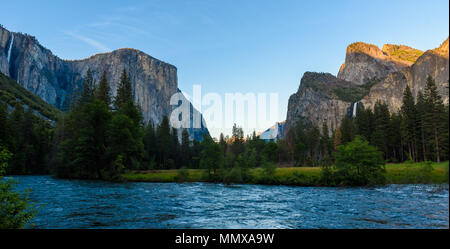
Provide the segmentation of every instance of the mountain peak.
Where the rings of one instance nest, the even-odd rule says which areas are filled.
[[[384,44],[382,51],[378,46],[372,44],[361,42],[357,42],[350,44],[347,48],[345,62],[339,69],[338,78],[353,82],[361,85],[373,79],[383,79],[387,74],[398,71],[404,68],[411,66],[423,53],[422,51],[406,46],[402,45]]]
[[[384,44],[386,45],[383,45],[382,51],[394,61],[398,61],[412,65],[424,52],[420,50],[404,45]]]
[[[448,38],[437,48],[432,50],[435,52],[443,56],[448,57],[449,57],[449,38]]]
[[[364,53],[373,57],[381,57],[384,55],[382,51],[380,50],[378,46],[372,44],[361,42],[357,42],[350,44],[347,48],[346,52],[347,54],[356,53]]]

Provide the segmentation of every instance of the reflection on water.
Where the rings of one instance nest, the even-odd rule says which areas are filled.
[[[95,181],[61,180],[46,176],[14,176],[18,181],[17,190],[32,189],[32,198],[41,206],[38,215],[33,221],[35,228],[449,228],[449,194],[448,185],[395,185],[373,188],[337,188],[237,185],[230,187],[221,184],[193,183],[178,184],[174,183],[114,183]]]

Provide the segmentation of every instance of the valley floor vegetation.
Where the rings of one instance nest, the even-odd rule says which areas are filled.
[[[373,185],[395,182],[416,182],[415,175],[422,173],[415,171],[416,166],[430,171],[431,176],[442,171],[429,169],[434,162],[438,164],[449,159],[449,106],[444,104],[433,79],[428,77],[424,92],[419,92],[415,100],[408,86],[404,91],[403,104],[399,113],[390,113],[386,104],[378,101],[373,109],[366,109],[361,104],[357,105],[356,117],[344,117],[339,127],[327,127],[325,122],[320,129],[303,118],[286,134],[285,138],[267,142],[258,138],[255,132],[245,137],[242,128],[234,125],[231,137],[220,134],[218,141],[205,133],[201,141],[191,141],[187,130],[178,131],[170,126],[168,118],[164,116],[160,124],[145,123],[140,109],[133,101],[131,78],[126,71],[122,72],[116,95],[112,98],[110,87],[105,72],[98,83],[93,80],[92,72],[88,70],[82,87],[66,98],[63,112],[59,113],[56,122],[49,121],[18,102],[13,106],[0,102],[0,145],[13,154],[5,174],[51,174],[61,178],[76,179],[94,179],[116,181],[146,179],[165,179],[176,169],[176,181],[195,179],[214,182],[274,183],[300,185],[351,186]],[[412,167],[401,166],[402,170],[411,174],[411,178],[395,177],[395,170],[384,163],[404,163],[402,165],[417,165]],[[302,168],[287,173],[289,169],[277,168],[280,163]],[[134,172],[147,172],[139,176]]]
[[[302,186],[332,186],[330,182],[322,180],[322,167],[273,167],[273,171],[268,171],[262,168],[256,168],[248,170],[248,175],[249,181],[243,182],[242,178],[237,178],[234,183],[249,184],[281,185]],[[448,184],[448,173],[449,161],[440,163],[426,162],[407,162],[394,164],[390,163],[385,166],[386,171],[385,184]],[[173,169],[171,170],[158,170],[130,171],[126,172],[122,176],[126,181],[139,182],[211,182],[205,169]],[[222,176],[226,175],[224,171],[218,171]],[[333,166],[329,169],[334,170]]]

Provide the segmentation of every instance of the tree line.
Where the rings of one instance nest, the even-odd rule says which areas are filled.
[[[334,153],[339,145],[345,145],[353,140],[358,136],[382,152],[383,159],[388,162],[421,161],[432,161],[439,162],[449,159],[449,106],[444,104],[442,98],[439,94],[434,80],[428,75],[424,91],[419,91],[415,100],[408,85],[404,90],[402,105],[398,113],[390,113],[387,104],[380,101],[376,102],[373,109],[365,108],[362,103],[358,103],[355,117],[344,117],[339,127],[330,129],[325,122],[320,128],[314,125],[306,119],[302,119],[289,131],[283,140],[266,144],[248,137],[243,144],[241,151],[245,151],[247,155],[255,148],[259,159],[262,151],[260,148],[266,148],[265,156],[273,162],[289,162],[299,166],[315,166],[332,165],[335,161]],[[238,140],[233,128],[233,136],[228,144],[223,141],[223,134],[219,143],[224,147],[235,144]]]
[[[0,102],[0,145],[12,155],[8,166],[5,170],[5,174],[40,174],[47,173],[47,164],[51,147],[52,124],[49,121],[34,113],[29,107],[25,110],[24,106],[18,101],[9,113],[8,108],[8,104]]]
[[[373,109],[365,108],[362,103],[358,103],[355,117],[344,117],[339,127],[332,132],[330,137],[327,125],[323,123],[322,132],[316,127],[302,120],[291,130],[284,141],[280,141],[280,146],[286,146],[291,161],[298,165],[314,166],[332,164],[335,160],[333,153],[339,145],[344,145],[354,140],[357,135],[382,152],[383,158],[386,162],[423,161],[432,161],[439,162],[449,159],[449,106],[444,104],[442,98],[439,94],[434,80],[428,75],[424,91],[419,91],[415,100],[408,85],[404,90],[402,105],[398,113],[390,113],[388,105],[380,101],[376,102]],[[280,155],[280,160],[285,156]]]
[[[345,117],[342,121],[340,127],[329,129],[325,122],[320,128],[302,118],[288,133],[285,138],[267,142],[258,138],[255,132],[245,137],[242,128],[234,125],[231,136],[220,135],[218,140],[211,138],[208,134],[204,134],[202,141],[190,141],[188,131],[172,128],[167,117],[163,117],[159,124],[145,123],[140,108],[134,102],[131,79],[125,69],[121,74],[116,96],[112,97],[106,73],[103,73],[98,85],[93,78],[92,73],[89,69],[81,88],[68,98],[65,105],[67,110],[54,125],[18,104],[9,113],[7,105],[0,105],[0,143],[12,153],[12,158],[7,174],[51,173],[64,178],[77,178],[118,180],[125,170],[145,170],[191,168],[206,169],[211,179],[222,180],[232,178],[245,179],[249,169],[259,167],[272,170],[270,165],[278,163],[289,163],[298,166],[320,166],[335,164],[335,153],[339,145],[344,145],[359,137],[381,152],[384,160],[389,162],[418,161],[436,161],[449,160],[448,121],[449,107],[444,105],[433,78],[428,77],[425,89],[414,99],[409,86],[404,90],[402,107],[399,113],[390,113],[387,104],[378,101],[372,110],[358,103],[356,117]]]

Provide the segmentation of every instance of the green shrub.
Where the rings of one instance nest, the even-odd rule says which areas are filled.
[[[263,172],[262,170],[263,175],[268,176],[274,176],[274,175],[276,171],[276,166],[273,164],[268,162],[264,162],[262,166]]]
[[[315,186],[317,185],[319,180],[317,177],[313,176],[309,176],[303,173],[299,172],[294,172],[293,174],[286,179],[286,181],[289,185],[302,186]]]
[[[185,167],[183,167],[179,169],[177,175],[175,176],[175,180],[178,182],[183,182],[188,180],[189,178],[189,172],[187,168]]]
[[[326,165],[321,167],[320,181],[320,184],[326,186],[331,186],[335,185],[335,180],[333,172],[331,167]]]
[[[242,183],[243,181],[243,177],[242,168],[237,166],[236,166],[229,171],[224,173],[223,180],[223,181],[225,184],[236,183]]]
[[[11,153],[5,149],[0,146],[0,229],[11,229],[24,228],[25,225],[30,222],[35,215],[36,211],[35,205],[31,201],[28,191],[22,194],[18,192],[13,189],[14,185],[14,180],[8,180],[3,178],[8,162],[11,157]]]
[[[345,145],[339,145],[335,154],[336,162],[335,166],[336,168],[336,180],[340,185],[359,186],[384,184],[386,180],[386,176],[385,163],[382,156],[382,153],[373,146],[369,145],[369,143],[359,136],[356,136],[354,140]]]

